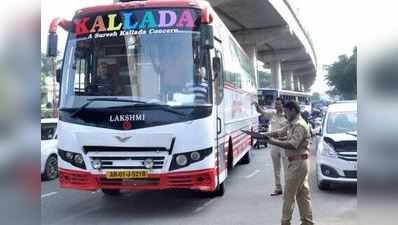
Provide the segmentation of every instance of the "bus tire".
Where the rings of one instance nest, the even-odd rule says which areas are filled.
[[[223,184],[226,182],[224,182],[220,184],[219,184],[213,192],[210,192],[210,197],[220,197],[224,195],[225,191],[225,184]]]
[[[228,147],[229,146],[227,158],[227,166],[228,172],[232,170],[233,166],[233,147],[232,140],[230,137],[229,142],[229,143]]]
[[[102,192],[107,196],[117,196],[121,194],[121,191],[118,189],[102,189]]]
[[[250,155],[250,149],[242,158],[240,161],[241,164],[249,164],[251,160]]]

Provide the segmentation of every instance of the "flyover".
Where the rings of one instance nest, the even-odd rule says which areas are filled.
[[[317,60],[315,50],[310,37],[303,25],[299,17],[292,0],[208,0],[217,13],[241,45],[246,51],[254,64],[259,60],[264,62],[265,67],[271,69],[272,77],[272,87],[279,89],[283,89],[301,91],[308,91],[314,82],[316,75]]]

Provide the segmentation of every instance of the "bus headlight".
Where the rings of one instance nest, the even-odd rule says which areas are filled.
[[[188,162],[188,161],[187,157],[183,154],[179,155],[176,157],[176,163],[180,166],[185,166]]]
[[[186,167],[194,163],[196,163],[202,160],[208,156],[213,152],[213,148],[211,147],[209,148],[204,149],[188,152],[175,154],[172,159],[170,167],[170,171],[176,170],[181,168]]]
[[[75,154],[74,157],[74,162],[77,164],[83,164],[84,162],[83,158],[81,154]]]
[[[196,151],[195,151],[190,154],[190,158],[194,161],[196,161],[200,159],[200,153]]]
[[[61,159],[69,163],[74,166],[82,169],[86,169],[85,163],[82,155],[83,154],[71,152],[62,150],[63,149],[58,149],[58,155],[59,155]]]

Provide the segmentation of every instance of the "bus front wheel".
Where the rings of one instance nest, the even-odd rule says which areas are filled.
[[[225,191],[225,184],[223,184],[226,182],[224,182],[220,184],[219,184],[216,189],[212,192],[211,193],[211,197],[219,197],[224,195]]]

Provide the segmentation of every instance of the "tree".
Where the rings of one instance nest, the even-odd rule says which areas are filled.
[[[45,73],[42,72],[41,75],[41,103],[44,104],[42,103],[47,103],[47,93],[48,91],[47,86],[45,81],[46,77],[47,77]]]
[[[328,73],[326,76],[327,83],[332,89],[327,92],[330,96],[340,96],[346,100],[357,99],[357,72],[356,68],[357,62],[357,50],[356,46],[353,50],[353,55],[349,57],[347,55],[343,55],[339,56],[338,60],[331,65],[324,66]]]

